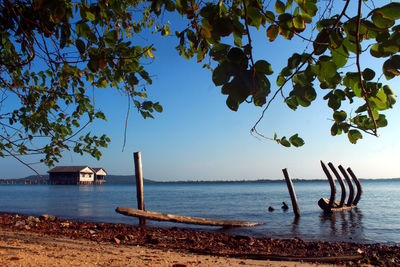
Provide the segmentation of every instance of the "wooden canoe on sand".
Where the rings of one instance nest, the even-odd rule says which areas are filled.
[[[260,222],[239,221],[231,220],[211,219],[185,216],[175,215],[157,212],[147,211],[129,208],[123,207],[117,207],[115,212],[128,216],[132,216],[147,219],[159,221],[168,221],[172,222],[189,224],[204,225],[214,226],[233,227],[247,227],[261,225],[265,223]]]

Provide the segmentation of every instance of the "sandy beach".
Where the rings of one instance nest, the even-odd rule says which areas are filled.
[[[343,265],[366,266],[398,266],[400,262],[400,248],[396,246],[390,247],[377,244],[370,244],[315,242],[307,242],[297,239],[282,240],[270,238],[255,238],[243,236],[227,236],[223,234],[178,228],[139,227],[131,225],[82,222],[61,219],[50,216],[35,217],[11,214],[0,214],[0,266],[172,266],[176,267],[191,266],[324,266]]]
[[[322,265],[294,262],[281,262],[265,260],[259,260],[239,259],[224,257],[201,255],[148,248],[141,246],[122,245],[84,240],[73,240],[61,237],[51,237],[34,233],[25,233],[10,231],[2,229],[0,236],[0,265],[3,266],[173,266],[177,267],[190,266],[297,266],[333,266],[326,264]]]

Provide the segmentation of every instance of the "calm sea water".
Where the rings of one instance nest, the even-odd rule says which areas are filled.
[[[382,181],[362,181],[364,192],[357,209],[326,215],[318,208],[317,201],[322,197],[329,197],[329,186],[327,181],[295,182],[294,184],[302,216],[296,221],[291,208],[286,212],[281,209],[281,202],[285,201],[291,207],[290,199],[285,182],[261,183],[215,183],[193,184],[182,183],[166,184],[144,184],[144,197],[147,210],[190,216],[221,219],[244,220],[265,222],[265,226],[225,229],[212,227],[180,225],[166,222],[147,222],[151,226],[172,226],[187,227],[203,230],[218,231],[234,234],[250,235],[258,237],[297,237],[307,240],[349,241],[373,243],[400,244],[400,180],[384,180]],[[139,219],[124,216],[115,212],[117,206],[137,208],[135,185],[60,186],[38,185],[0,185],[0,211],[19,213],[30,215],[52,214],[58,217],[92,221],[137,224]],[[267,211],[269,206],[273,206],[277,209],[272,212]],[[336,198],[340,199],[340,188]]]

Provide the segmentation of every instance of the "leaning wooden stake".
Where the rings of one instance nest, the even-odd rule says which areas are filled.
[[[142,169],[141,156],[141,152],[134,152],[135,175],[136,181],[137,201],[139,210],[145,210],[144,200],[143,195],[143,182]],[[139,220],[139,224],[141,225],[145,225],[146,221],[144,218],[140,217]]]
[[[346,181],[348,185],[350,193],[349,191],[349,195],[348,200],[346,204],[348,207],[352,206],[354,197],[354,186],[352,182],[344,168],[340,165],[338,167],[341,172],[345,178]]]
[[[298,205],[296,194],[294,189],[292,181],[288,173],[286,168],[284,169],[282,169],[285,179],[288,189],[291,199],[294,213],[296,217],[299,217],[301,215],[300,212]]]
[[[339,205],[339,207],[343,207],[345,201],[346,195],[346,190],[345,185],[342,178],[339,174],[334,166],[330,161],[328,164],[328,165],[334,174],[336,178],[339,182],[341,189],[341,199]]]
[[[321,160],[321,165],[324,172],[327,177],[331,188],[331,192],[329,200],[329,204],[328,204],[330,208],[332,208],[335,202],[336,194],[336,185],[333,179],[325,165]]]
[[[350,167],[348,168],[347,169],[348,173],[350,174],[353,180],[356,185],[357,189],[357,193],[355,198],[352,204],[355,206],[356,206],[359,201],[361,197],[362,192],[362,188],[360,183],[358,179],[353,172]]]

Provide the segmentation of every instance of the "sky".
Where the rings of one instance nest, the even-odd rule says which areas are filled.
[[[103,155],[99,162],[89,156],[82,156],[69,152],[64,153],[62,160],[56,165],[86,165],[105,168],[110,175],[134,175],[133,153],[141,150],[144,178],[160,181],[175,180],[234,180],[283,179],[282,169],[287,168],[292,178],[311,179],[325,179],[319,160],[351,168],[359,178],[391,178],[400,177],[400,166],[398,159],[400,144],[399,104],[385,113],[389,122],[388,126],[380,130],[378,138],[364,134],[364,138],[355,145],[350,143],[345,135],[332,137],[330,133],[332,111],[322,97],[327,93],[316,87],[318,96],[311,106],[293,111],[279,97],[275,100],[259,125],[259,132],[271,137],[277,132],[278,136],[290,136],[297,133],[304,139],[305,145],[299,148],[286,148],[272,141],[255,137],[250,134],[250,130],[261,115],[262,109],[251,104],[242,104],[237,112],[231,111],[225,104],[226,96],[222,95],[219,88],[212,83],[211,72],[193,60],[189,61],[179,56],[174,47],[179,43],[175,36],[161,38],[146,34],[141,37],[153,43],[158,50],[153,53],[157,59],[146,68],[152,76],[153,83],[148,89],[149,98],[154,102],[160,102],[164,109],[163,113],[155,113],[155,119],[144,119],[135,111],[131,112],[128,122],[126,147],[123,151],[124,131],[128,100],[111,88],[95,89],[96,108],[100,108],[107,116],[108,122],[97,121],[88,127],[91,132],[99,134],[105,133],[113,140],[108,148],[102,150]],[[273,44],[268,41],[265,34],[265,29],[252,33],[255,58],[270,61],[275,73],[270,77],[273,93],[278,87],[274,84],[276,75],[287,62],[287,58],[295,51],[301,52],[305,44],[302,40],[287,41],[280,37]],[[11,158],[0,158],[0,178],[19,178],[35,174],[30,169]],[[362,67],[379,68],[379,63],[366,57],[362,62]],[[39,173],[45,174],[49,169],[46,165],[32,165]],[[399,78],[388,82],[398,95]],[[181,23],[179,18],[171,18],[172,26]],[[284,90],[287,96],[289,87]]]

